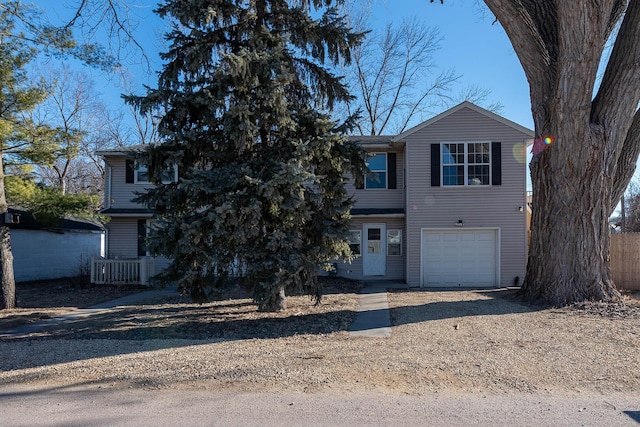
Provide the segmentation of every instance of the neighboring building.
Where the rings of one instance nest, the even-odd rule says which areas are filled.
[[[136,167],[134,161],[130,156],[135,150],[146,150],[145,145],[96,152],[96,154],[102,156],[105,162],[104,208],[99,212],[111,218],[105,227],[106,236],[105,257],[112,262],[92,266],[92,283],[139,283],[146,284],[148,277],[165,268],[169,261],[164,258],[151,258],[145,246],[146,232],[153,215],[152,211],[132,201],[139,193],[152,186],[144,167]],[[175,176],[169,178],[177,180],[177,170]]]
[[[14,275],[16,282],[20,282],[74,277],[88,273],[89,263],[92,257],[103,256],[105,240],[103,227],[90,222],[64,219],[55,227],[42,225],[30,213],[14,209],[9,209],[9,213],[18,221],[14,223],[9,223],[13,259]]]
[[[373,155],[368,162],[370,170],[377,173],[377,178],[366,178],[363,189],[347,184],[356,201],[352,214],[351,247],[360,256],[351,263],[337,263],[337,275],[364,280],[394,280],[418,287],[494,287],[511,285],[525,274],[527,245],[527,217],[525,149],[534,136],[532,131],[469,102],[465,102],[399,135],[352,137]],[[111,150],[97,153],[104,157],[107,168],[105,187],[105,209],[101,212],[113,218],[107,225],[107,257],[112,258],[134,258],[147,256],[143,243],[147,222],[153,213],[132,202],[133,194],[149,185],[144,170],[136,170],[124,150]],[[166,259],[155,265],[157,272]]]

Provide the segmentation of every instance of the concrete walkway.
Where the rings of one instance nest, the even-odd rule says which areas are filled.
[[[390,314],[387,297],[387,289],[392,288],[406,288],[406,285],[392,282],[371,282],[366,284],[358,297],[358,304],[357,313],[353,323],[349,331],[351,336],[363,337],[384,338],[391,336],[391,329]]]
[[[0,338],[7,338],[5,337],[17,338],[41,331],[50,326],[87,317],[119,306],[135,305],[148,300],[159,296],[177,293],[176,288],[168,288],[166,289],[154,289],[133,294],[120,298],[92,306],[88,308],[78,309],[34,323],[19,326],[14,329],[6,331],[0,331]]]
[[[362,290],[358,296],[358,303],[357,314],[349,330],[350,336],[359,337],[385,338],[391,336],[391,328],[390,315],[387,297],[387,288],[405,288],[406,285],[393,282],[369,282]],[[175,287],[167,289],[154,289],[130,295],[114,300],[95,305],[88,308],[78,309],[38,322],[20,326],[14,329],[6,331],[0,331],[0,338],[17,338],[41,331],[50,326],[87,317],[120,306],[134,305],[149,300],[158,296],[176,293]]]

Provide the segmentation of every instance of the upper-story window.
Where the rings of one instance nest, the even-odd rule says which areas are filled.
[[[376,175],[368,176],[364,176],[361,182],[357,184],[356,189],[397,189],[397,167],[396,163],[397,159],[397,153],[393,152],[387,152],[385,153],[374,153],[367,158],[366,164],[370,171]]]
[[[149,174],[146,166],[138,164],[132,160],[127,160],[126,165],[126,183],[149,184]],[[161,178],[162,183],[166,183],[177,182],[178,178],[178,174],[177,165],[174,166],[163,171]]]
[[[491,142],[466,142],[462,143],[442,143],[442,186],[461,186],[490,185],[491,181]]]
[[[378,153],[367,159],[367,165],[370,170],[378,175],[374,177],[365,176],[365,189],[387,189],[387,153]]]

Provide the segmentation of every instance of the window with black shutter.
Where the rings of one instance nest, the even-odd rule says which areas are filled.
[[[501,142],[450,142],[452,143],[431,144],[431,186],[478,186],[501,185]]]

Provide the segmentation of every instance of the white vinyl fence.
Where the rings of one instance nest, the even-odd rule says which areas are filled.
[[[98,284],[113,284],[117,285],[124,284],[131,284],[148,285],[150,277],[154,275],[155,264],[153,258],[149,257],[143,257],[139,259],[104,259],[92,258],[91,265],[91,283]]]

